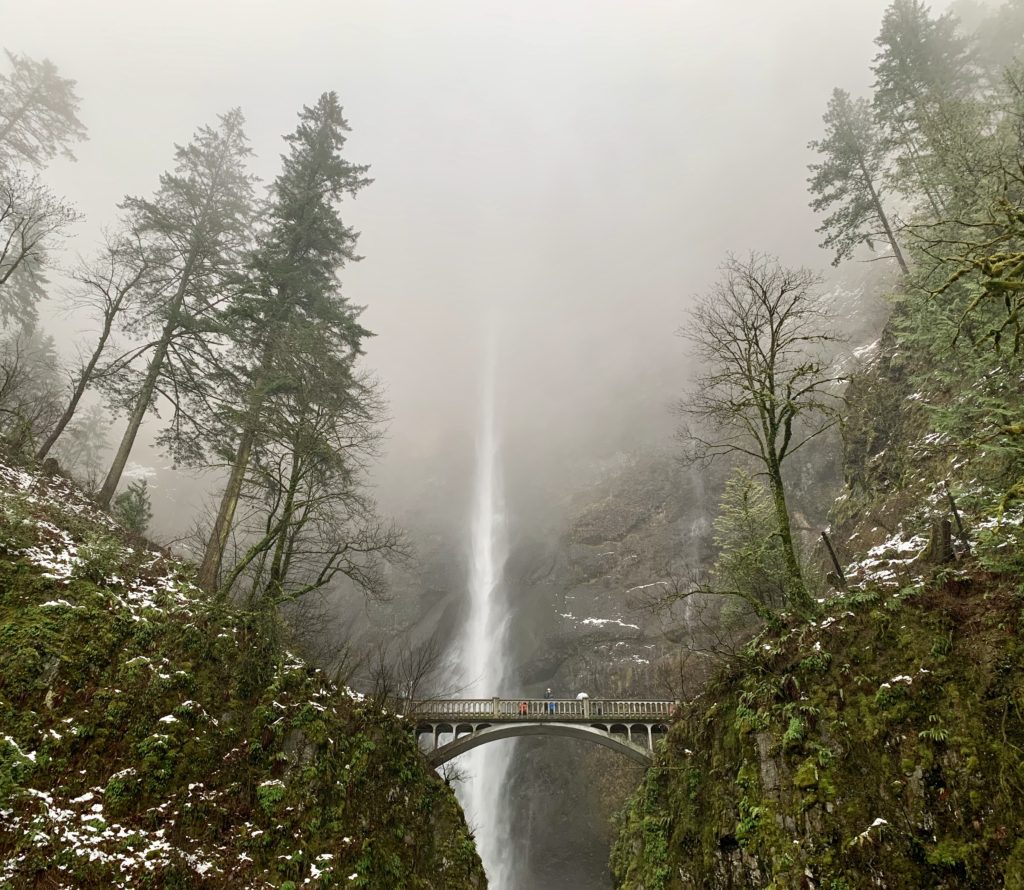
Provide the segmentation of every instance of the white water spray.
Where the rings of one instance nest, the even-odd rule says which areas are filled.
[[[469,684],[465,696],[477,698],[489,698],[506,694],[508,601],[501,581],[507,554],[506,521],[500,462],[500,449],[495,420],[494,351],[490,348],[482,380],[481,421],[478,435],[471,531],[471,558],[469,578],[469,610],[461,641],[462,667]],[[491,890],[510,890],[511,866],[509,845],[508,802],[505,778],[508,768],[512,743],[507,741],[483,745],[464,755],[458,764],[468,773],[459,795],[475,836]]]

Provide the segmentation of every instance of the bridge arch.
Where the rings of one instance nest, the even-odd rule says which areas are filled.
[[[553,722],[538,723],[514,723],[480,724],[471,733],[457,736],[453,740],[424,753],[432,767],[438,767],[458,756],[481,745],[501,739],[537,735],[551,735],[578,739],[598,744],[611,749],[644,766],[650,766],[653,760],[651,751],[631,741],[627,726],[617,723],[612,732],[591,725]],[[417,734],[439,735],[431,724],[423,724]],[[613,731],[620,726],[627,732],[620,734]]]

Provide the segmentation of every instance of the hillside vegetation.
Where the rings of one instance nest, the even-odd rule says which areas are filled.
[[[611,866],[618,887],[628,890],[699,888],[811,888],[819,890],[1024,887],[1024,429],[1024,52],[1019,1],[977,10],[984,20],[972,34],[952,13],[934,14],[921,0],[893,0],[883,15],[873,60],[874,90],[869,99],[836,88],[829,102],[809,181],[813,208],[825,214],[820,230],[837,263],[882,247],[893,264],[889,288],[891,311],[879,338],[832,368],[847,386],[834,415],[841,432],[844,487],[832,507],[830,535],[837,554],[813,549],[808,535],[794,561],[782,508],[774,531],[757,482],[746,480],[716,519],[718,552],[707,593],[730,581],[757,618],[722,632],[736,645],[719,674],[683,707],[654,768],[623,814]],[[761,387],[757,407],[771,418],[788,407],[796,387],[783,394]],[[779,508],[798,471],[771,479]],[[756,353],[775,340],[746,337],[740,344]],[[779,569],[777,538],[787,545],[788,573]],[[792,579],[806,582],[809,600],[792,595]],[[837,492],[821,488],[819,498],[829,504]]]
[[[977,387],[952,388],[949,376],[927,352],[906,352],[906,309],[900,306],[848,389],[844,438],[846,487],[834,506],[832,534],[840,552],[856,560],[844,567],[845,585],[835,576],[810,619],[781,614],[740,650],[723,672],[684,707],[652,769],[621,818],[611,864],[617,886],[631,890],[676,890],[711,887],[816,888],[820,890],[1024,887],[1024,548],[1024,513],[1005,489],[1019,474],[1018,454],[1002,447],[980,447],[974,430],[958,437],[951,422]],[[1020,410],[1021,390],[1001,395],[1007,410]]]
[[[272,619],[236,611],[195,588],[183,568],[159,553],[128,544],[116,526],[59,476],[45,477],[0,462],[0,888],[259,887],[474,888],[486,884],[471,837],[451,791],[424,765],[407,724],[379,711],[288,652],[276,641]]]
[[[980,559],[912,577],[911,555],[924,547],[895,539],[875,554],[864,578],[848,593],[832,598],[820,619],[765,633],[751,643],[742,668],[719,679],[686,707],[624,817],[611,862],[618,886],[632,890],[720,887],[822,888],[1023,887],[1024,878],[1024,670],[1024,596],[1019,573],[986,567]]]

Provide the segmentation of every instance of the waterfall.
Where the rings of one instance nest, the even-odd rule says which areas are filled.
[[[501,578],[507,556],[506,520],[500,461],[500,447],[495,418],[495,372],[494,349],[489,347],[482,381],[480,425],[477,440],[473,503],[470,530],[470,561],[468,583],[469,608],[461,642],[462,672],[467,681],[466,697],[487,698],[507,694],[507,644],[508,602]],[[458,790],[486,870],[490,890],[510,890],[511,866],[508,824],[509,814],[505,779],[509,764],[512,742],[486,744],[460,757],[459,766],[467,775]]]

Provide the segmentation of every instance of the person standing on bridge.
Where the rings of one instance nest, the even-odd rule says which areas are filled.
[[[555,702],[551,699],[553,699],[553,695],[552,691],[550,687],[548,687],[545,692],[544,697],[548,701],[547,706],[547,710],[549,714],[555,714]]]

